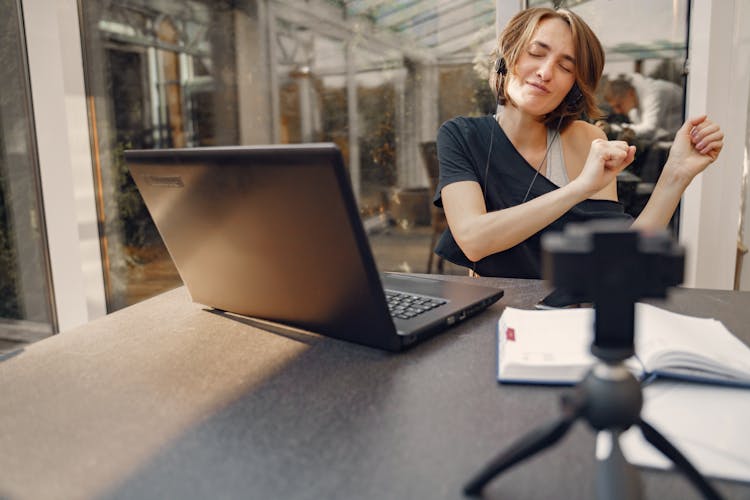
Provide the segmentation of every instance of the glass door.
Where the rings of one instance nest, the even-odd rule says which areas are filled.
[[[93,0],[82,0],[81,6],[85,61],[85,72],[90,120],[93,126],[93,166],[97,183],[100,232],[108,310],[113,311],[180,285],[181,281],[123,160],[123,150],[238,144],[238,139],[234,28],[235,10],[229,1],[187,0],[174,1],[118,0],[103,3]]]
[[[38,162],[34,133],[26,50],[18,0],[0,0],[0,12],[4,13],[0,30],[0,266],[0,353],[50,335],[56,330],[52,301],[51,283],[40,188]]]

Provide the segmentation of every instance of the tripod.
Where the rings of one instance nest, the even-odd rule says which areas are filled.
[[[640,235],[621,226],[598,223],[569,224],[563,233],[547,233],[542,240],[545,256],[545,275],[551,275],[554,285],[565,287],[572,294],[595,304],[594,338],[590,351],[599,359],[571,395],[562,396],[562,417],[529,433],[493,460],[464,487],[464,494],[478,496],[486,484],[502,472],[525,459],[557,443],[577,419],[584,418],[595,431],[607,433],[610,447],[598,466],[596,488],[598,498],[620,500],[640,499],[642,495],[639,472],[623,457],[619,444],[619,435],[633,425],[638,427],[646,440],[668,458],[707,499],[720,499],[720,495],[683,455],[662,435],[640,417],[643,401],[640,384],[625,366],[624,361],[634,354],[634,306],[639,297],[664,297],[667,286],[681,283],[685,256],[666,234]]]
[[[682,454],[660,433],[639,416],[643,400],[640,384],[622,363],[611,364],[600,362],[595,364],[573,394],[561,397],[562,417],[527,434],[493,460],[464,487],[464,494],[478,497],[486,484],[507,469],[527,458],[557,443],[567,432],[578,418],[584,418],[594,430],[610,432],[611,446],[605,458],[599,462],[596,485],[597,497],[618,500],[632,500],[641,498],[641,484],[638,471],[626,461],[619,447],[619,434],[632,425],[637,425],[646,440],[671,460],[695,487],[708,499],[721,499],[720,495]]]

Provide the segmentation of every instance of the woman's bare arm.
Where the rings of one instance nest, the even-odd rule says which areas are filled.
[[[717,158],[723,146],[724,135],[719,126],[703,115],[686,121],[676,134],[668,159],[647,204],[632,226],[637,229],[660,229],[665,228],[674,213],[683,193],[692,180]]]
[[[592,142],[588,157],[581,173],[567,185],[519,205],[487,213],[480,185],[472,180],[449,184],[442,189],[441,195],[448,223],[454,238],[465,255],[473,262],[486,256],[513,247],[549,225],[578,203],[601,191],[614,182],[617,174],[633,161],[635,148],[621,141],[608,141],[597,139]]]

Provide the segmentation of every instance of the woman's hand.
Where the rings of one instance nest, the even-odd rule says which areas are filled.
[[[724,135],[719,126],[704,115],[687,120],[676,134],[664,170],[682,179],[688,183],[718,157],[723,147],[723,141]]]
[[[591,144],[590,150],[581,174],[574,180],[585,190],[587,198],[600,191],[614,180],[618,173],[627,167],[634,159],[636,148],[628,145],[626,141],[609,141],[602,139],[595,139]]]
[[[682,195],[690,182],[711,163],[717,158],[723,146],[723,139],[724,135],[719,126],[703,115],[695,118],[689,119],[677,132],[666,163],[646,206],[633,224],[633,228],[653,230],[666,227],[674,213]]]

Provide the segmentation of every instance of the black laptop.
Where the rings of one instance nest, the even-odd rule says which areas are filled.
[[[499,299],[504,293],[497,288],[397,274],[378,274],[339,149],[332,143],[225,147],[125,151],[125,161],[193,301],[223,311],[278,322],[344,340],[388,350],[397,351],[477,313]]]

